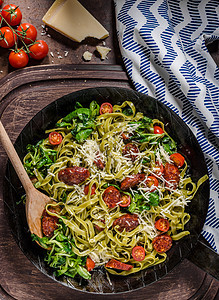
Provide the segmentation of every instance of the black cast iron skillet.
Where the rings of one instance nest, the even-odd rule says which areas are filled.
[[[106,275],[105,269],[101,268],[93,272],[92,279],[88,281],[77,278],[73,279],[61,278],[54,278],[52,270],[45,264],[43,259],[45,252],[34,242],[32,242],[25,216],[25,208],[22,203],[18,204],[23,191],[18,178],[9,161],[6,175],[6,179],[4,183],[4,191],[5,211],[8,218],[10,226],[16,241],[23,252],[34,265],[44,273],[59,282],[72,288],[88,292],[97,293],[119,293],[141,288],[158,280],[169,272],[189,254],[197,242],[206,218],[209,200],[209,180],[202,184],[194,198],[187,208],[187,212],[191,214],[191,219],[184,230],[189,230],[191,234],[174,243],[173,247],[167,253],[167,260],[161,264],[142,271],[127,277],[120,276]],[[39,140],[45,137],[44,131],[48,128],[52,128],[58,119],[66,115],[74,109],[74,105],[76,101],[80,102],[83,106],[87,107],[92,100],[96,100],[100,104],[104,102],[109,102],[113,104],[120,104],[126,100],[132,101],[135,104],[137,111],[143,112],[148,117],[161,120],[165,125],[165,129],[177,143],[180,151],[186,158],[189,164],[189,171],[194,182],[207,173],[207,169],[203,154],[199,145],[194,135],[188,127],[173,111],[163,104],[151,97],[128,89],[112,87],[103,87],[82,90],[66,95],[50,104],[37,114],[32,119],[25,127],[17,139],[15,145],[16,150],[22,159],[26,153],[26,145],[29,143],[34,144]],[[17,208],[9,210],[9,207]]]

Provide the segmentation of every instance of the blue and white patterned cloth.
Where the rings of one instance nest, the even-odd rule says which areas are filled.
[[[219,226],[219,153],[218,149],[219,127],[219,71],[205,44],[219,38],[219,0],[114,0],[115,4],[118,36],[122,55],[128,75],[132,80],[136,90],[154,97],[168,106],[182,118],[194,133],[203,151],[207,163],[210,180],[210,203],[206,220],[202,233],[215,251],[219,251],[219,236],[218,232]]]

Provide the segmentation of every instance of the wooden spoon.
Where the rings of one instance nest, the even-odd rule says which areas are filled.
[[[25,190],[26,194],[26,216],[28,225],[31,233],[36,235],[41,238],[43,237],[41,223],[41,219],[43,211],[48,203],[52,203],[52,201],[49,197],[42,193],[37,190],[33,185],[16,151],[5,130],[1,121],[0,122],[0,140],[19,178]]]

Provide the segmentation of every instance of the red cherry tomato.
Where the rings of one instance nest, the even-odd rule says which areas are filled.
[[[133,259],[137,261],[141,261],[144,260],[145,256],[145,251],[143,247],[141,246],[135,246],[132,250],[132,255]]]
[[[49,141],[51,145],[58,145],[62,142],[62,138],[63,139],[61,134],[57,132],[51,132],[49,135]]]
[[[133,266],[128,264],[123,263],[114,259],[112,259],[104,266],[107,268],[112,268],[121,270],[125,270],[127,271],[133,268]]]
[[[159,126],[156,126],[155,124],[154,129],[154,134],[160,134],[164,133],[163,129]]]
[[[169,250],[172,246],[172,238],[167,234],[163,234],[158,236],[153,239],[152,244],[155,250],[159,253],[163,253]]]
[[[19,50],[12,50],[9,55],[9,62],[12,67],[17,68],[22,68],[26,66],[28,64],[29,58],[26,52],[22,49],[17,49]]]
[[[130,205],[131,201],[131,197],[129,195],[122,193],[120,199],[119,205],[122,207],[126,207]]]
[[[0,28],[0,46],[4,48],[9,48],[13,47],[16,41],[17,41],[17,37],[15,33],[13,33],[13,32],[9,27],[5,26],[5,27]]]
[[[169,221],[167,219],[162,218],[158,219],[155,223],[155,228],[163,232],[167,232],[169,230],[170,224],[169,226]]]
[[[91,188],[91,195],[94,195],[96,190],[96,184],[93,184]],[[85,195],[88,195],[89,191],[89,184],[87,184],[86,186],[85,184],[84,191]]]
[[[157,186],[158,186],[159,183],[156,177],[154,176],[148,176],[146,180],[146,184],[150,189],[151,192],[155,191]]]
[[[109,103],[103,103],[100,108],[100,114],[111,113],[113,112],[113,106]]]
[[[4,6],[2,10],[2,16],[6,21],[9,25],[14,26],[19,25],[22,19],[22,14],[18,6],[13,4],[9,4],[9,5]]]
[[[164,168],[163,164],[159,163],[160,162],[155,162],[155,166],[153,170],[153,173],[158,177],[159,177],[163,174],[164,170]]]
[[[4,1],[5,0],[0,0],[0,5],[2,5]]]
[[[36,39],[37,35],[37,31],[35,27],[32,24],[28,23],[22,23],[17,29],[17,33],[18,35],[27,45],[33,43]]]
[[[48,53],[49,49],[47,43],[45,41],[41,40],[38,40],[34,42],[34,44],[29,47],[30,53],[29,52],[30,57],[35,58],[33,59],[39,60],[43,59]]]
[[[174,153],[170,155],[170,158],[178,168],[182,167],[185,161],[185,158],[179,153]]]
[[[91,258],[87,257],[86,264],[86,268],[88,272],[89,270],[89,272],[93,270],[95,266],[95,263]]]

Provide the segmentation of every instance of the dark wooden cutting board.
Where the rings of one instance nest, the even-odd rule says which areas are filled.
[[[73,290],[55,282],[38,270],[24,255],[16,243],[10,230],[4,210],[4,203],[0,200],[0,299],[17,299],[21,300],[38,299],[121,299],[209,299],[215,299],[218,295],[218,281],[207,273],[192,263],[198,256],[199,250],[196,249],[195,257],[191,255],[190,260],[186,259],[176,267],[162,279],[142,289],[122,294],[105,295],[89,294]],[[36,113],[48,104],[60,97],[74,91],[87,88],[101,86],[111,86],[132,88],[131,84],[126,74],[119,65],[96,65],[88,66],[87,65],[56,65],[36,66],[13,72],[0,81],[0,112],[2,115],[1,119],[13,143],[23,128]],[[0,179],[1,186],[0,191],[0,199],[3,200],[2,187],[7,159],[5,152],[0,145],[0,166],[1,170]]]

